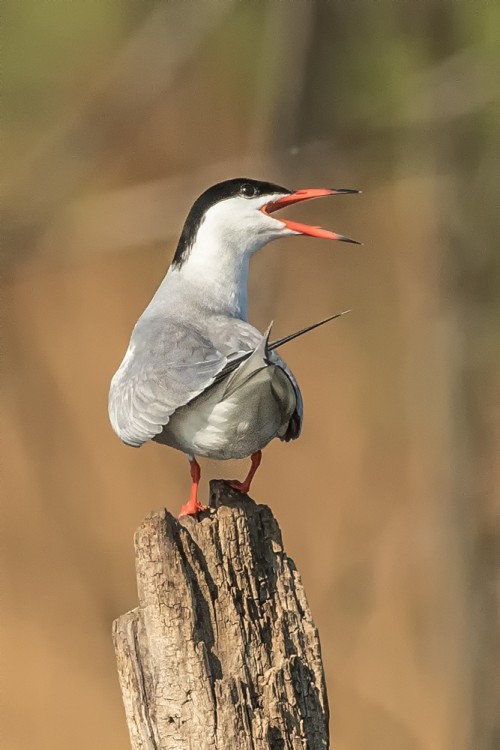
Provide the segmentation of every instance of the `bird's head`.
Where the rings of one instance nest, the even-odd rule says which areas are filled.
[[[325,229],[276,217],[275,213],[281,209],[296,203],[315,198],[331,195],[360,192],[352,189],[305,189],[294,191],[272,183],[245,178],[237,178],[216,184],[205,191],[194,203],[187,217],[172,264],[172,269],[180,269],[188,260],[201,266],[223,260],[224,255],[248,257],[265,244],[281,237],[301,235],[348,242],[357,242],[347,237]]]

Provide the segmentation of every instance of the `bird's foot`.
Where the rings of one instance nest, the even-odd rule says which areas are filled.
[[[236,480],[229,480],[228,483],[231,487],[237,490],[243,494],[248,494],[254,476],[261,462],[262,458],[262,452],[259,450],[251,455],[251,467],[249,471],[247,476],[243,482]]]
[[[246,481],[242,482],[238,480],[227,480],[227,484],[228,484],[233,488],[237,490],[243,494],[248,494],[250,487],[250,482]]]
[[[206,506],[203,505],[196,500],[190,500],[188,503],[182,506],[178,517],[189,515],[194,515],[199,512],[207,510]]]

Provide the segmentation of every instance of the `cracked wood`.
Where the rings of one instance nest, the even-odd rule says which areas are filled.
[[[280,529],[269,508],[255,503],[220,481],[211,482],[211,508],[197,518],[187,517],[177,520],[165,510],[149,515],[135,534],[139,607],[115,620],[113,631],[119,676],[133,750],[323,750],[328,747],[328,707],[319,640],[295,564],[284,552]]]

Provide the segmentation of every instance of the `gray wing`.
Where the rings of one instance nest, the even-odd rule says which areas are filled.
[[[188,403],[212,384],[216,375],[229,362],[229,357],[221,353],[211,340],[189,324],[167,323],[161,319],[139,320],[134,330],[128,350],[122,363],[112,380],[109,395],[109,416],[113,428],[123,442],[137,448],[160,433],[175,410]]]
[[[286,432],[280,439],[286,442],[297,439],[300,435],[302,426],[303,416],[303,402],[301,392],[295,377],[292,372],[284,361],[274,350],[269,353],[269,360],[281,367],[287,375],[294,387],[296,398],[296,408],[290,420],[288,428]]]
[[[210,324],[210,332],[201,330],[185,321],[166,322],[163,318],[141,318],[136,325],[125,357],[111,383],[109,398],[109,417],[114,430],[125,444],[137,447],[159,435],[174,412],[194,399],[213,384],[234,359],[239,364],[243,353],[254,350],[264,336],[249,324],[240,320],[212,317]],[[290,422],[290,427],[283,439],[289,440],[299,436],[302,419],[302,398],[294,376],[276,353],[272,351],[269,358],[285,371],[296,389],[297,408]]]
[[[284,344],[313,330],[350,312],[350,309],[340,313],[336,313],[328,317],[273,342],[269,343],[266,342],[266,355],[269,361],[281,367],[287,375],[294,387],[296,396],[296,409],[290,420],[288,428],[285,434],[281,439],[285,441],[295,439],[300,435],[303,416],[303,405],[301,393],[296,380],[293,374],[275,350]],[[217,375],[215,380],[221,380],[227,377],[244,362],[247,360],[250,355],[248,351],[243,351],[238,354],[234,355]]]
[[[239,347],[241,351],[231,354],[224,366],[215,376],[215,381],[220,381],[227,378],[243,363],[247,360],[264,336],[267,342],[272,323],[263,336],[255,329],[244,321],[235,321],[234,329],[240,338],[245,337],[245,345]],[[285,362],[274,349],[282,343],[288,341],[288,336],[285,340],[279,340],[274,343],[266,344],[266,357],[268,361],[279,366],[286,374],[294,387],[296,398],[296,408],[292,416],[287,430],[281,439],[286,442],[298,438],[301,432],[303,417],[303,402],[300,389],[294,375]]]

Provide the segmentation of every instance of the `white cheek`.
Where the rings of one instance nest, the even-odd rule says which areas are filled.
[[[281,222],[277,221],[260,210],[261,205],[265,205],[268,200],[261,199],[257,201],[243,198],[231,198],[209,209],[199,231],[199,239],[206,245],[211,245],[222,242],[228,247],[237,248],[242,255],[251,254],[265,243],[283,235],[284,226]]]

